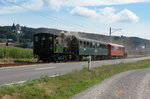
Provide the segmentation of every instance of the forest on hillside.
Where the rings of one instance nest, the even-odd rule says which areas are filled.
[[[41,32],[47,32],[55,34],[59,34],[62,30],[53,29],[45,28],[30,28],[25,26],[21,26],[21,33],[15,33],[13,30],[14,27],[12,26],[0,26],[0,43],[1,43],[3,39],[13,39],[13,42],[17,44],[18,48],[19,47],[27,48],[32,47],[33,37],[34,34]],[[140,51],[149,51],[150,49],[150,41],[148,40],[137,37],[135,37],[115,36],[109,37],[111,36],[97,34],[93,33],[75,32],[80,36],[86,38],[98,40],[111,43],[121,44],[125,46],[127,51],[130,53],[134,53],[137,49],[138,53]]]

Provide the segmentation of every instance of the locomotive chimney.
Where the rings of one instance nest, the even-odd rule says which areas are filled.
[[[64,38],[64,31],[61,31],[60,33],[62,38]]]

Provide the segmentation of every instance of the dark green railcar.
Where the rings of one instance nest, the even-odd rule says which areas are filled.
[[[78,38],[78,43],[79,47],[77,48],[80,48],[76,51],[80,51],[78,53],[79,57],[87,56],[91,55],[93,58],[98,59],[102,59],[107,57],[108,55],[108,44],[100,41],[94,40],[83,38]]]

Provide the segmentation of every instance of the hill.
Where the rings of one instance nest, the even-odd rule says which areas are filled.
[[[98,40],[106,42],[114,43],[119,44],[121,44],[125,46],[128,53],[137,54],[144,54],[146,52],[150,52],[150,40],[143,39],[138,37],[130,37],[120,36],[122,37],[116,36],[110,36],[112,37],[105,35],[91,33],[77,32],[79,36],[86,38]],[[34,28],[24,27],[26,26],[21,27],[21,33],[19,33],[19,34],[12,31],[12,26],[2,26],[4,27],[0,27],[0,41],[1,43],[3,39],[13,39],[13,42],[17,43],[17,46],[26,48],[27,47],[31,47],[33,40],[33,36],[35,33],[44,32],[49,32],[55,34],[59,34],[62,30],[55,29],[43,28]]]

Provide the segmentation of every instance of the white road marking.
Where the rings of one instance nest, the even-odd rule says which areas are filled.
[[[0,67],[0,70],[8,69],[12,69],[19,68],[27,67],[38,66],[36,65],[28,65],[26,66],[16,66],[4,67]]]
[[[21,81],[12,83],[4,84],[5,85],[9,85],[16,84],[20,84],[26,82],[26,79],[25,81]]]
[[[23,80],[25,81],[21,81],[12,83],[4,84],[5,85],[10,85],[17,84],[21,84],[25,82],[27,82],[27,80]],[[49,76],[49,77],[53,77],[60,76],[60,74],[57,74],[53,75]]]
[[[53,69],[57,67],[46,67],[44,68],[37,68],[34,70],[42,70],[49,69]]]

